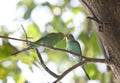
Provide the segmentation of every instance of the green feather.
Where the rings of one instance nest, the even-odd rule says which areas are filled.
[[[36,41],[35,43],[47,45],[45,46],[53,46],[59,42],[64,38],[64,34],[62,33],[50,33],[45,36]],[[39,47],[40,46],[34,45],[30,45],[30,46],[20,51],[18,51],[12,54],[13,55],[17,54],[24,51],[32,49]]]

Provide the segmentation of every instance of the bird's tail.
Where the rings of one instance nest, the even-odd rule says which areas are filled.
[[[11,55],[15,55],[21,52],[22,52],[26,51],[30,49],[30,47],[24,49],[11,54]]]
[[[84,67],[84,66],[83,64],[82,68],[84,71],[89,81],[90,80],[91,80],[89,76]]]
[[[84,66],[83,64],[82,69],[84,70],[86,77],[87,75],[88,80],[91,80],[89,76],[84,67]],[[80,63],[82,61],[82,57],[80,55],[79,59]]]

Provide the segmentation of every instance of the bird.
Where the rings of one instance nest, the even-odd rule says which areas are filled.
[[[79,58],[79,62],[82,62],[83,61],[81,56],[82,56],[81,46],[80,45],[78,41],[76,40],[75,39],[73,35],[72,34],[68,34],[66,35],[67,41],[66,45],[68,45],[66,47],[68,48],[66,49],[72,52],[80,55]],[[90,80],[90,78],[85,69],[83,65],[82,68],[84,71],[88,79]]]
[[[64,34],[60,32],[58,33],[50,33],[45,36],[44,36],[36,41],[35,43],[38,44],[43,44],[47,46],[53,46],[63,39],[64,38]],[[15,55],[21,52],[25,51],[39,47],[38,45],[30,45],[30,46],[20,51],[18,51],[16,52],[11,54],[11,55]]]

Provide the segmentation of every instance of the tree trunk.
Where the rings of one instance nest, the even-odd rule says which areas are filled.
[[[98,28],[97,27],[98,31],[98,34],[105,49],[105,51],[107,54],[107,56],[109,58],[105,58],[109,60],[109,64],[114,74],[119,81],[120,81],[120,0],[82,0],[82,4],[83,3],[85,7],[87,7],[91,16],[93,16],[94,20],[96,20],[96,22],[94,23]],[[97,16],[97,20],[96,18]]]

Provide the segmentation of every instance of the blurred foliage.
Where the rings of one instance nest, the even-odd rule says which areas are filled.
[[[81,23],[80,22],[78,26],[75,25],[74,20],[76,19],[73,17],[80,13],[86,16],[87,14],[86,10],[82,6],[80,3],[77,5],[71,5],[73,0],[57,0],[57,2],[56,4],[52,4],[52,2],[48,1],[36,3],[34,0],[20,0],[17,5],[18,10],[19,8],[24,6],[25,12],[24,11],[24,16],[21,18],[24,19],[26,21],[31,20],[31,23],[28,24],[27,31],[26,30],[28,37],[29,37],[33,38],[31,40],[35,41],[41,37],[42,36],[50,32],[62,32],[66,34],[68,33],[72,33],[74,36],[74,33],[77,33],[77,35],[75,35],[75,37],[82,45],[82,52],[85,56],[94,58],[101,57],[102,57],[102,54],[99,41],[97,37],[97,35],[96,31],[93,26],[91,21],[87,19],[83,20],[85,21]],[[31,71],[33,71],[32,69],[33,67],[32,66],[34,65],[38,67],[40,66],[40,64],[38,65],[35,64],[36,62],[39,63],[39,60],[35,52],[36,51],[31,50],[20,53],[16,55],[12,56],[10,54],[26,47],[28,45],[24,45],[27,43],[22,43],[21,46],[16,47],[13,45],[7,40],[5,39],[1,39],[2,43],[0,46],[0,79],[4,82],[2,83],[6,83],[8,75],[9,76],[10,76],[14,79],[16,83],[27,83],[27,81],[21,71],[22,71],[19,66],[18,63],[20,61],[28,65]],[[69,55],[68,53],[61,52],[45,48],[41,48],[40,46],[39,51],[40,49],[41,54],[46,54],[46,57],[48,57],[45,62],[46,64],[50,62],[54,62],[57,66],[57,72],[60,73],[64,71],[66,69],[70,67],[77,62],[70,60],[72,59]],[[45,30],[46,31],[42,32],[38,24],[32,20],[31,15],[31,14],[36,7],[49,7],[50,11],[52,12],[53,18],[51,21],[45,24]],[[109,72],[101,73],[98,69],[97,65],[95,63],[91,63],[86,65],[86,70],[90,76],[92,80],[99,80],[103,83],[103,80],[109,80],[104,82],[105,83],[110,83],[110,79],[114,79],[110,76],[112,75],[110,71]],[[85,76],[80,77],[79,75],[73,72],[74,76],[73,75],[75,82],[76,83],[86,83],[87,81]],[[73,15],[74,16],[70,18],[66,21],[63,21],[62,16],[66,11],[70,11]],[[6,30],[3,29],[6,27],[2,26],[1,25],[0,34],[1,35],[8,36],[14,33],[15,32],[9,32]],[[62,40],[64,41],[59,42],[55,47],[66,49],[66,40]],[[23,38],[25,34],[24,35],[23,33],[21,38]],[[78,32],[78,28],[79,26],[79,30]],[[102,77],[104,76],[105,78]]]
[[[28,36],[34,40],[34,41],[38,40],[41,36],[41,34],[37,25],[33,23],[29,24],[29,25],[27,29],[27,33],[25,34],[30,35]],[[32,34],[31,35],[31,33],[32,33]]]

